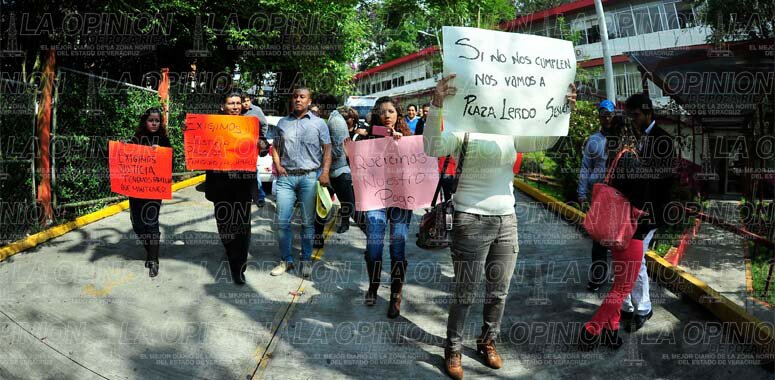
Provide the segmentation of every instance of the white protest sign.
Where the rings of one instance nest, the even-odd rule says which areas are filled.
[[[445,27],[443,29],[443,52],[444,76],[454,73],[456,77],[453,82],[458,94],[444,98],[444,130],[476,132],[520,136],[567,136],[571,110],[565,99],[576,72],[575,53],[571,42],[546,37],[503,32],[464,27]]]

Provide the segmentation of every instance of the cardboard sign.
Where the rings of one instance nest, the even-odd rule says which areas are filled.
[[[576,72],[576,58],[571,42],[546,37],[503,32],[464,27],[443,27],[444,77],[455,72],[456,78],[451,82],[457,89],[456,95],[444,98],[444,129],[456,132],[476,132],[520,136],[567,136],[571,109],[565,98]]]
[[[439,177],[438,159],[424,154],[422,136],[409,136],[396,140],[389,138],[381,138],[347,143],[345,148],[350,164],[356,201],[356,210],[365,211],[390,207],[396,207],[412,210],[430,206]]]
[[[109,141],[109,167],[111,191],[115,193],[135,198],[148,199],[172,199],[171,191],[172,177],[172,159],[173,153],[171,148],[163,147],[153,147],[126,143],[115,141]]]
[[[259,135],[259,121],[257,117],[222,115],[188,114],[186,118],[186,128],[184,132],[184,140],[186,167],[189,170],[214,170],[255,171],[258,154],[257,142]]]

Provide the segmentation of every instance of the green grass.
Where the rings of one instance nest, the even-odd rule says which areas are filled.
[[[684,232],[688,228],[694,225],[694,217],[687,219],[685,223],[665,226],[657,230],[653,239],[653,250],[663,258],[672,247],[678,247]]]
[[[551,196],[563,202],[564,202],[563,189],[559,186],[551,185],[530,180],[520,177],[524,182],[538,189],[542,192]]]
[[[751,273],[753,285],[753,294],[754,296],[771,304],[775,304],[775,284],[771,284],[768,294],[765,298],[763,294],[765,288],[767,277],[770,267],[770,261],[773,256],[773,251],[761,245],[758,245],[753,242],[748,242],[749,256],[751,259]],[[775,274],[773,277],[773,282],[775,282]]]

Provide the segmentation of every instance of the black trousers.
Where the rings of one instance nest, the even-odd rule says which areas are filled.
[[[601,286],[608,280],[608,268],[607,255],[608,249],[597,242],[593,241],[591,254],[592,262],[589,269],[589,282],[594,285]]]
[[[147,254],[147,260],[158,262],[158,248],[160,239],[159,216],[161,204],[161,200],[156,200],[133,198],[129,197],[130,211],[130,217],[133,229],[138,239],[142,241]]]
[[[344,173],[336,177],[331,177],[331,187],[329,188],[329,192],[336,195],[340,201],[341,207],[337,216],[341,219],[341,223],[349,225],[349,221],[355,212],[355,202],[352,184],[352,178],[350,173]],[[316,212],[316,216],[314,225],[316,238],[322,239],[323,230],[325,226],[326,220],[319,217]],[[331,192],[331,188],[333,188],[333,193]]]
[[[245,272],[250,239],[251,229],[250,221],[251,201],[221,201],[214,204],[214,213],[217,225],[219,236],[225,248],[232,274],[243,273]]]

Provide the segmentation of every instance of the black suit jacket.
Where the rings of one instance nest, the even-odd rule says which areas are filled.
[[[638,153],[638,159],[625,153],[614,172],[611,185],[623,193],[630,201],[633,206],[648,212],[648,215],[640,218],[635,236],[636,239],[642,239],[650,230],[665,226],[667,222],[666,214],[667,206],[670,202],[675,181],[675,171],[676,155],[673,137],[661,128],[655,125],[650,134],[641,138],[639,142]]]

